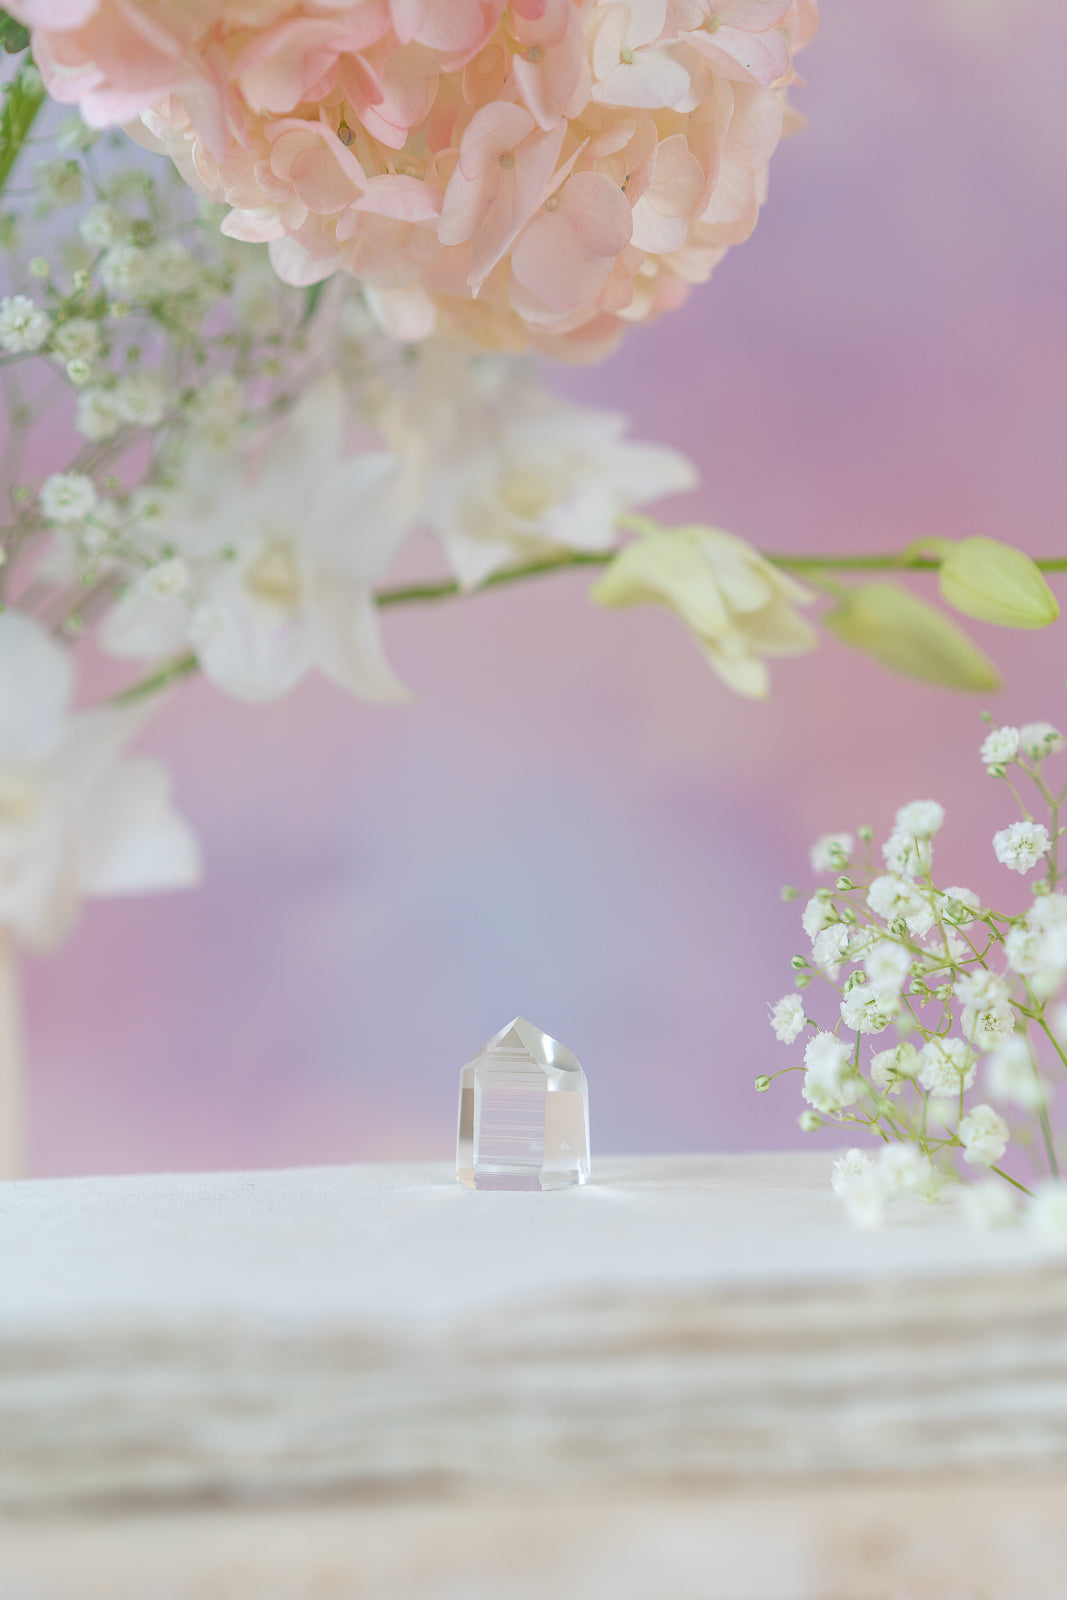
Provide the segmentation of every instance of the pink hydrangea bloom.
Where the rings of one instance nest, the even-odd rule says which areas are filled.
[[[794,56],[816,32],[817,0],[232,0],[16,0],[10,8],[32,28],[34,53],[54,97],[77,104],[93,126],[142,118],[147,139],[167,151],[197,191],[232,208],[223,228],[232,237],[269,244],[275,268],[287,282],[305,286],[341,270],[359,277],[384,325],[405,339],[448,328],[498,348],[538,347],[581,360],[609,350],[626,326],[673,309],[755,225],[766,191],[768,162],[782,134]]]

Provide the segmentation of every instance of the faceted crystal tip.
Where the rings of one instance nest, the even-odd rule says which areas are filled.
[[[550,1189],[586,1183],[590,1173],[587,1079],[574,1054],[552,1037],[522,1017],[515,1017],[461,1071],[456,1177],[467,1187],[478,1189]]]

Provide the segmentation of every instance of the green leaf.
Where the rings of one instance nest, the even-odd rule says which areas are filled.
[[[935,685],[968,692],[987,692],[1000,688],[1001,678],[993,662],[949,618],[902,586],[889,581],[878,581],[856,588],[822,619],[828,629],[846,645],[866,653],[893,671]]]
[[[38,70],[31,63],[22,65],[17,76],[10,84],[10,92],[4,96],[0,113],[0,189],[3,188],[45,97],[45,93]]]
[[[305,292],[305,302],[301,320],[301,326],[306,325],[314,315],[325,287],[325,279],[310,285]]]
[[[9,54],[21,53],[29,47],[30,37],[27,28],[5,11],[0,11],[0,47]]]
[[[1031,558],[1017,548],[989,538],[979,536],[963,540],[951,547],[943,560],[940,572],[940,586],[943,597],[956,610],[982,621],[1019,629],[1036,629],[1048,626],[1059,617],[1059,606],[1046,580]]]

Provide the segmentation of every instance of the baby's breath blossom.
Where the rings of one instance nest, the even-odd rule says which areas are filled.
[[[931,970],[944,966],[946,962],[957,963],[964,961],[973,954],[973,950],[966,940],[954,931],[953,927],[943,925],[928,935],[927,943],[932,949],[927,961]]]
[[[940,918],[962,927],[972,921],[981,908],[980,896],[968,889],[958,886],[951,886],[938,895],[938,913]]]
[[[898,1091],[902,1082],[916,1079],[920,1064],[918,1052],[912,1043],[905,1041],[897,1045],[873,1054],[869,1064],[869,1073],[871,1081],[877,1089],[884,1093],[894,1094]]]
[[[962,1005],[961,1028],[966,1037],[973,1040],[981,1048],[991,1048],[1005,1036],[1010,1036],[1014,1029],[1014,1013],[1010,1005],[1010,991],[1004,979],[986,969],[980,968],[959,976],[955,985],[955,995]]]
[[[945,821],[937,802],[914,802],[899,809],[883,855],[890,870],[877,876],[850,860],[847,876],[830,853],[812,855],[841,874],[832,891],[820,889],[804,910],[805,927],[813,935],[813,959],[800,979],[809,1027],[816,1028],[829,1009],[834,1031],[817,1033],[805,1050],[804,1097],[814,1109],[805,1112],[800,1126],[814,1129],[858,1104],[850,1121],[867,1122],[884,1143],[876,1158],[854,1150],[835,1164],[832,1183],[857,1226],[878,1226],[895,1199],[911,1197],[933,1203],[961,1182],[966,1192],[959,1212],[977,1227],[1006,1226],[1023,1210],[1010,1185],[1034,1182],[1027,1167],[1057,1171],[1054,1090],[1067,1046],[1067,1003],[1049,1005],[1067,981],[1067,903],[1048,826],[1033,819],[1020,796],[1024,818],[996,836],[1000,861],[1026,869],[1048,852],[1049,874],[1033,885],[1033,901],[1023,914],[984,909],[977,893],[959,884],[943,890],[933,879],[929,842]],[[1038,773],[1035,766],[1065,743],[1050,724],[1029,724],[1022,731],[996,729],[991,777],[1003,777],[999,761],[1021,754],[1017,783],[1030,782],[1058,830],[1057,782]],[[1067,1186],[1047,1186],[1031,1209],[1031,1225],[1067,1237]],[[863,1035],[891,1029],[897,1035],[878,1050],[863,1045]],[[832,985],[836,1012],[817,1003],[820,979]],[[980,1055],[985,1057],[980,1084],[990,1103],[976,1092]],[[990,1168],[1000,1185],[974,1182]],[[853,969],[839,989],[840,966],[847,960]],[[999,1169],[1010,1149],[1011,1170]],[[1033,1121],[1016,1129],[1021,1114]]]
[[[113,436],[122,426],[124,419],[115,389],[95,386],[83,390],[78,399],[75,417],[75,427],[82,437],[92,442],[100,442]]]
[[[805,1074],[803,1088],[804,1097],[816,1110],[828,1114],[834,1114],[856,1101],[861,1084],[853,1069],[848,1048],[829,1032],[821,1031],[810,1040],[805,1051]]]
[[[159,562],[144,573],[141,582],[145,591],[160,597],[171,597],[183,595],[190,586],[191,577],[189,565],[181,556],[174,556]]]
[[[245,403],[241,382],[233,375],[223,372],[201,387],[190,403],[187,416],[191,429],[199,440],[203,440],[216,449],[224,449],[232,444],[239,426]]]
[[[935,1037],[927,1042],[919,1053],[920,1061],[918,1080],[922,1087],[933,1094],[950,1098],[971,1087],[975,1078],[977,1067],[975,1055],[963,1039],[952,1037]]]
[[[923,899],[913,884],[895,875],[885,875],[874,879],[868,888],[867,905],[878,916],[889,923],[919,911]]]
[[[864,955],[864,968],[871,988],[877,997],[894,1002],[898,1000],[912,965],[912,957],[906,946],[894,940],[882,939],[871,945]]]
[[[883,860],[892,873],[913,879],[926,876],[930,870],[932,859],[932,846],[928,838],[915,836],[909,831],[898,826],[891,833],[883,848]]]
[[[1067,932],[1067,896],[1056,891],[1036,898],[1028,914],[1029,925],[1046,935],[1061,931]]]
[[[930,1169],[912,1146],[900,1144],[891,1144],[882,1147],[876,1161],[840,1190],[850,1220],[858,1227],[869,1229],[880,1227],[886,1219],[887,1210],[892,1203],[910,1199],[928,1197],[931,1181]]]
[[[67,360],[89,360],[99,354],[101,339],[98,322],[88,318],[76,317],[57,326],[52,333],[51,346],[56,353]]]
[[[846,992],[840,1006],[840,1014],[846,1026],[860,1034],[880,1033],[889,1025],[899,1006],[898,999],[872,992],[870,985],[860,984]]]
[[[1006,764],[1015,760],[1019,751],[1020,735],[1018,728],[1006,725],[993,730],[987,736],[983,742],[980,753],[981,759],[986,766]]]
[[[1028,1215],[1030,1228],[1042,1242],[1061,1248],[1067,1248],[1067,1184],[1058,1181],[1041,1183],[1037,1188]]]
[[[115,205],[107,202],[101,202],[89,208],[80,219],[77,230],[85,243],[96,249],[108,249],[126,238],[132,227],[131,219]]]
[[[804,1004],[798,994],[789,994],[780,999],[771,1009],[770,1023],[776,1038],[783,1043],[792,1044],[803,1031],[805,1024]]]
[[[812,870],[816,872],[840,872],[847,866],[855,846],[855,839],[851,833],[841,832],[822,835],[811,848],[810,859]]]
[[[844,1195],[872,1173],[874,1164],[871,1157],[868,1153],[857,1148],[848,1150],[845,1155],[835,1160],[832,1171],[831,1184],[835,1194]]]
[[[110,249],[101,262],[98,270],[101,283],[109,294],[120,299],[137,299],[148,289],[151,277],[151,258],[148,250],[128,242],[123,242]]]
[[[1009,1187],[1002,1182],[990,1181],[967,1186],[962,1190],[961,1201],[964,1217],[970,1226],[979,1231],[988,1232],[1013,1226],[1019,1221],[1019,1209]]]
[[[982,1051],[990,1051],[1012,1036],[1015,1028],[1015,1014],[1009,1003],[976,1011],[966,1007],[961,1014],[960,1025],[975,1049]]]
[[[1035,722],[1024,725],[1019,731],[1020,749],[1035,762],[1040,762],[1048,756],[1060,752],[1064,747],[1064,740],[1058,729],[1046,722]]]
[[[801,920],[803,930],[810,940],[814,941],[817,935],[837,920],[835,911],[829,899],[816,895],[807,901]]]
[[[97,493],[92,479],[81,473],[54,473],[45,480],[40,489],[38,499],[42,512],[49,521],[60,524],[71,524],[79,522],[92,512],[97,503]]]
[[[945,813],[943,808],[937,801],[928,800],[911,802],[898,810],[895,817],[895,830],[915,839],[925,840],[930,839],[941,829],[945,820]]]
[[[121,378],[114,391],[115,404],[123,421],[135,427],[154,427],[161,421],[168,408],[168,395],[160,379],[150,373]]]
[[[890,925],[902,918],[910,931],[918,937],[924,937],[936,920],[931,898],[908,879],[894,875],[885,875],[875,879],[869,886],[867,900],[868,907]]]
[[[12,354],[35,351],[42,346],[48,336],[51,325],[51,317],[29,296],[18,294],[0,299],[0,348]]]
[[[930,1187],[932,1176],[929,1166],[912,1146],[898,1143],[893,1143],[883,1147],[879,1154],[878,1165],[879,1176],[888,1193],[895,1197],[925,1194]]]
[[[1023,921],[1010,928],[1004,939],[1004,949],[1005,959],[1010,969],[1022,975],[1029,975],[1042,969],[1044,965],[1041,933]]]
[[[1009,1132],[1006,1122],[987,1104],[978,1104],[960,1122],[958,1131],[962,1143],[964,1159],[970,1163],[988,1166],[993,1165],[1003,1157],[1009,1140]]]
[[[1027,821],[1016,821],[994,835],[993,844],[997,859],[1000,863],[1021,874],[1030,872],[1050,846],[1050,835],[1045,825]]]
[[[985,1084],[992,1097],[999,1102],[1013,1104],[1029,1111],[1039,1111],[1047,1102],[1051,1095],[1051,1085],[1044,1082],[1036,1069],[1031,1049],[1023,1035],[1006,1039],[988,1058],[985,1067]]]
[[[56,208],[77,203],[81,199],[83,191],[83,176],[80,164],[73,159],[53,158],[38,163],[34,172],[34,183],[43,202],[47,206]]]
[[[839,972],[841,963],[849,954],[852,941],[852,932],[847,925],[840,923],[833,923],[817,934],[812,942],[812,958],[815,965],[835,982]]]

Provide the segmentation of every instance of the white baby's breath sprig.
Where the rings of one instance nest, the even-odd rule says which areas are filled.
[[[979,753],[990,774],[1015,797],[1022,815],[995,832],[989,857],[1017,878],[1034,873],[1026,902],[1011,912],[996,911],[965,885],[940,886],[934,876],[934,843],[946,820],[935,800],[916,800],[898,808],[880,851],[869,827],[823,835],[810,850],[812,871],[836,876],[806,899],[801,919],[812,956],[793,958],[797,987],[809,993],[784,997],[771,1011],[775,1035],[794,1050],[805,1032],[803,1064],[804,1129],[812,1131],[837,1123],[864,1130],[879,1142],[875,1152],[852,1149],[834,1165],[833,1184],[854,1223],[868,1228],[883,1223],[901,1201],[936,1200],[961,1183],[974,1191],[963,1213],[976,1227],[1003,1227],[1018,1219],[1021,1200],[1031,1207],[1032,1226],[1045,1240],[1067,1242],[1067,1187],[1061,1182],[1059,1139],[1052,1119],[1061,1075],[1067,1072],[1067,1003],[1056,1002],[1067,980],[1067,893],[1060,892],[1060,812],[1067,784],[1052,782],[1051,763],[1066,744],[1052,723],[1036,722],[989,731]],[[772,1079],[756,1080],[765,1092]]]

